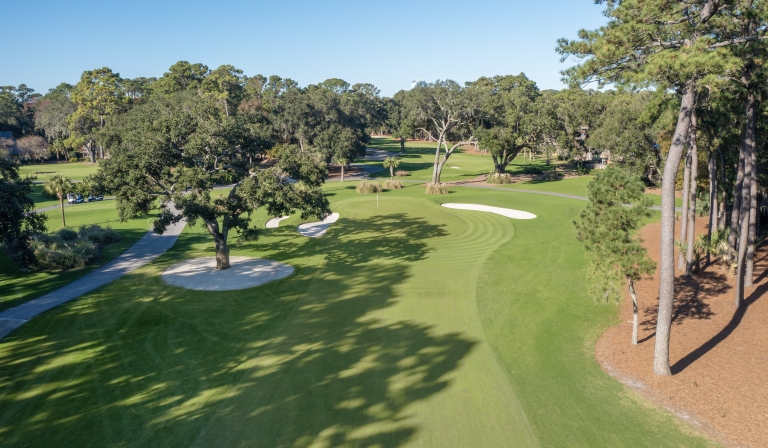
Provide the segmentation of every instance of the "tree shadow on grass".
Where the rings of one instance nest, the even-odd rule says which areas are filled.
[[[376,312],[397,303],[397,288],[411,276],[411,264],[426,257],[431,250],[426,240],[446,234],[443,227],[404,215],[389,215],[360,220],[340,219],[326,237],[311,240],[295,236],[295,228],[281,228],[258,250],[297,267],[292,277],[253,289],[218,293],[200,292],[166,286],[151,269],[144,269],[32,322],[0,342],[0,436],[8,445],[77,446],[93,444],[131,446],[263,446],[268,447],[321,446],[402,446],[418,432],[409,406],[449,387],[452,373],[476,343],[457,333],[438,334],[431,326],[407,320],[386,319]],[[167,254],[160,262],[162,266],[173,262]]]
[[[706,272],[693,277],[675,277],[675,298],[672,316],[672,323],[677,326],[689,319],[709,319],[714,315],[706,298],[718,296],[730,289],[726,282],[726,277],[722,274],[714,272]],[[637,342],[642,343],[654,337],[658,313],[658,296],[655,300],[656,305],[646,308],[645,314],[647,318],[640,323],[644,330],[654,332]]]

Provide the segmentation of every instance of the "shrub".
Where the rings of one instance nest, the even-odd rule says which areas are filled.
[[[81,227],[78,232],[68,228],[60,229],[50,235],[38,234],[32,238],[31,247],[34,253],[36,265],[39,269],[52,270],[60,270],[85,267],[98,259],[101,246],[121,240],[120,235],[110,228],[102,228],[97,225]]]
[[[409,171],[399,170],[395,172],[395,176],[401,177],[410,176],[411,174]]]
[[[62,228],[53,233],[52,237],[60,239],[64,241],[70,241],[74,240],[78,237],[78,233],[72,229],[68,228]]]
[[[75,157],[70,157],[68,160],[68,162],[72,163],[76,163],[80,162],[84,160],[83,158]]]
[[[511,176],[507,173],[501,174],[494,172],[490,172],[487,178],[486,182],[490,184],[508,184],[513,183]]]
[[[118,233],[109,227],[103,228],[97,225],[93,225],[89,226],[81,226],[78,232],[80,237],[86,239],[95,244],[102,245],[107,245],[121,240],[122,238]]]
[[[402,183],[399,181],[392,181],[388,180],[384,182],[383,188],[392,190],[393,189],[402,189],[403,187]]]
[[[426,185],[426,193],[429,194],[447,194],[449,193],[448,188],[446,184],[442,183],[436,184],[430,183]]]
[[[374,182],[360,181],[356,188],[357,193],[366,194],[378,193],[382,192],[382,187],[378,182]]]
[[[562,173],[555,171],[549,171],[545,173],[544,174],[543,178],[546,180],[556,180],[561,178],[565,175]]]
[[[524,175],[525,174],[542,174],[543,172],[541,169],[535,166],[526,166],[523,170]]]

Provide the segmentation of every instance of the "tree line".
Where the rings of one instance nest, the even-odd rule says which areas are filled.
[[[768,10],[765,2],[733,0],[705,0],[624,2],[604,0],[608,24],[597,30],[582,30],[576,40],[561,39],[557,47],[563,58],[574,57],[581,62],[564,72],[565,80],[573,84],[596,82],[602,85],[612,84],[621,88],[671,93],[677,106],[676,121],[665,144],[662,174],[662,215],[659,304],[655,340],[654,374],[670,376],[669,344],[675,294],[674,278],[676,265],[690,276],[696,264],[697,242],[694,237],[696,211],[700,200],[704,202],[710,218],[710,226],[703,245],[708,257],[720,246],[719,256],[736,278],[734,306],[745,307],[744,288],[753,284],[754,256],[760,210],[763,203],[765,179],[757,173],[765,173],[765,122],[759,118],[764,116],[766,37]],[[678,244],[681,249],[679,259],[675,262],[675,192],[677,185],[683,189],[683,206]]]

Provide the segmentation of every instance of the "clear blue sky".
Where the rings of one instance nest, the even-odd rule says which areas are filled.
[[[390,96],[401,89],[408,89],[412,80],[452,79],[462,82],[485,76],[525,73],[542,88],[561,88],[560,72],[565,66],[554,51],[558,37],[574,38],[580,28],[594,29],[605,23],[601,7],[592,0],[511,1],[495,0],[440,1],[318,0],[247,1],[219,0],[204,2],[193,0],[155,1],[29,0],[4,2],[0,41],[5,43],[0,68],[0,86],[24,83],[42,93],[61,82],[76,83],[82,71],[107,66],[125,77],[160,76],[176,61],[202,62],[211,68],[230,63],[251,76],[259,74],[293,78],[303,86],[337,76],[351,83],[368,82],[380,88],[383,95]]]

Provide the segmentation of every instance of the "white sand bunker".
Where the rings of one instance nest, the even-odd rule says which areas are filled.
[[[280,221],[284,220],[289,218],[289,216],[281,216],[283,217],[278,217],[268,220],[265,226],[267,228],[278,228]]]
[[[339,213],[333,213],[326,217],[323,221],[319,222],[308,223],[302,224],[298,226],[298,232],[303,235],[309,237],[318,237],[323,236],[326,232],[329,226],[334,223],[339,219]]]
[[[445,203],[441,205],[447,208],[488,212],[497,214],[514,219],[520,219],[524,220],[536,218],[536,215],[528,212],[505,208],[474,204],[449,203]]]
[[[161,275],[165,282],[173,285],[195,290],[216,291],[236,290],[255,287],[276,280],[286,277],[293,273],[294,269],[289,265],[270,260],[238,256],[231,256],[230,260],[231,268],[224,270],[215,269],[216,264],[215,257],[209,257],[190,259],[175,264],[166,269]]]

